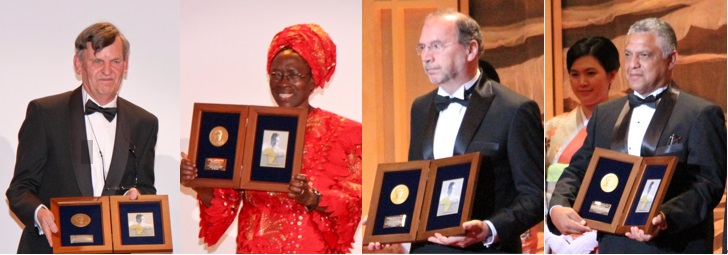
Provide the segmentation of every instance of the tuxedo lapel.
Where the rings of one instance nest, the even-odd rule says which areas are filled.
[[[641,149],[641,156],[655,156],[655,150],[658,144],[660,138],[669,120],[679,95],[679,90],[671,83],[666,90],[663,95],[648,126],[647,130],[643,139]]]
[[[423,159],[427,160],[434,159],[434,154],[433,150],[434,144],[434,136],[438,118],[439,114],[435,106],[434,100],[436,93],[433,93],[429,101],[430,101],[427,114],[426,114],[424,135],[423,146],[422,150],[423,154]]]
[[[632,111],[629,105],[629,102],[625,102],[613,129],[613,133],[611,141],[610,149],[616,151],[624,153],[628,153],[627,142],[628,133],[630,118],[631,120]]]
[[[125,101],[118,97],[117,104],[118,110],[116,118],[117,118],[116,133],[112,158],[103,193],[105,195],[114,195],[119,188],[126,189],[121,182],[127,165],[131,143],[126,137],[130,137],[129,120],[130,115],[125,110]],[[131,183],[124,185],[129,187]]]
[[[493,82],[483,75],[481,75],[480,80],[475,84],[476,88],[468,100],[468,106],[460,126],[456,139],[454,147],[453,155],[460,155],[466,152],[467,148],[481,124],[484,117],[488,111],[491,104],[495,97],[491,82]]]
[[[70,116],[69,131],[71,160],[77,183],[82,196],[93,196],[93,190],[91,176],[91,168],[89,154],[89,146],[86,134],[84,111],[81,88],[80,86],[78,89],[74,90],[69,99],[69,112]]]

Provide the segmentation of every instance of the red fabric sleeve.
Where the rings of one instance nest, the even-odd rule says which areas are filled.
[[[198,200],[200,211],[200,227],[199,238],[203,238],[205,243],[209,246],[215,245],[234,220],[238,211],[241,199],[240,192],[233,189],[228,189],[214,188],[213,193],[214,197],[211,201],[211,207],[206,207],[198,195]]]
[[[330,148],[323,149],[327,152],[326,157],[318,160],[319,169],[314,186],[322,195],[318,205],[327,209],[325,213],[314,211],[313,221],[317,224],[317,228],[321,231],[323,238],[333,253],[348,253],[352,246],[354,234],[361,219],[361,207],[362,195],[361,186],[362,182],[361,171],[362,152],[361,141],[361,124],[339,117],[330,119],[333,123],[330,127],[336,129],[331,136],[328,141],[321,143]]]

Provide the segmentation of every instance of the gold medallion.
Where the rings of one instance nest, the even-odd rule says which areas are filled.
[[[395,186],[390,195],[391,202],[397,205],[404,203],[407,199],[409,194],[409,190],[407,186],[403,184],[402,184]]]
[[[80,228],[88,226],[90,224],[91,220],[90,216],[86,214],[82,213],[78,213],[74,215],[73,215],[70,220],[73,225]]]
[[[618,185],[619,181],[617,176],[613,173],[610,173],[606,175],[601,179],[600,185],[603,191],[608,193],[614,191]]]
[[[219,126],[215,126],[211,131],[209,135],[209,139],[211,144],[217,147],[221,147],[222,146],[227,142],[228,138],[228,132],[225,127]]]

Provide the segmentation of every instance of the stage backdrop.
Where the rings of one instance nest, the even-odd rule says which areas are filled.
[[[227,0],[205,1],[182,0],[180,29],[181,89],[180,111],[182,120],[179,129],[181,150],[186,152],[188,148],[193,102],[276,106],[270,94],[266,69],[268,46],[274,35],[287,26],[302,23],[317,23],[329,34],[337,46],[337,61],[336,72],[324,90],[318,90],[312,96],[310,102],[312,106],[322,108],[361,122],[361,72],[362,39],[361,32],[361,3],[354,1],[327,0],[323,1],[239,1]],[[198,236],[199,210],[195,193],[192,189],[180,187],[182,220],[179,226],[182,231],[176,236],[181,238],[184,253],[232,253],[236,252],[237,219],[216,246],[206,247]],[[362,244],[355,244],[355,252],[359,252]],[[177,183],[177,179],[169,181]]]
[[[179,2],[175,0],[152,1],[96,2],[75,0],[63,1],[38,0],[22,1],[0,0],[0,72],[0,82],[3,91],[0,95],[1,118],[0,133],[0,187],[4,199],[0,206],[0,225],[4,228],[0,244],[0,253],[15,253],[23,226],[9,209],[4,194],[12,178],[18,141],[17,135],[25,114],[28,102],[35,99],[76,89],[82,83],[73,70],[74,42],[78,34],[86,27],[96,22],[107,21],[114,23],[131,42],[130,60],[127,78],[123,81],[120,96],[142,107],[157,116],[160,121],[155,164],[157,193],[169,195],[172,222],[179,222],[179,182],[168,180],[178,180],[179,144],[179,58]],[[178,225],[172,225],[174,250],[180,248],[179,238],[182,234]]]

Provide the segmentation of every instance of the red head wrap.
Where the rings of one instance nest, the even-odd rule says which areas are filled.
[[[267,72],[270,73],[272,60],[280,51],[286,48],[290,48],[300,55],[308,63],[317,88],[323,88],[325,84],[333,74],[336,66],[336,46],[325,31],[319,26],[315,24],[298,24],[286,28],[275,35],[270,45],[268,52]]]

